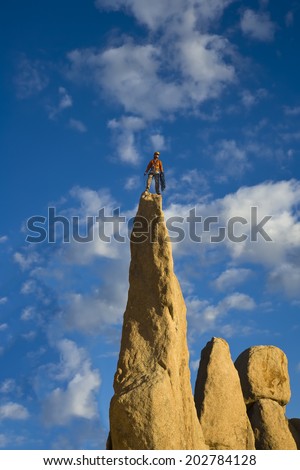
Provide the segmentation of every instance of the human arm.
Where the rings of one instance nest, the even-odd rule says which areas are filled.
[[[152,166],[153,165],[153,161],[151,159],[150,162],[148,164],[144,174],[146,174]]]

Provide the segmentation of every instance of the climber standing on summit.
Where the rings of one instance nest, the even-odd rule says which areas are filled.
[[[160,195],[161,194],[160,189],[161,186],[162,192],[165,188],[165,183],[163,167],[162,162],[159,158],[160,152],[156,151],[155,153],[154,151],[153,159],[150,160],[144,173],[144,176],[148,173],[147,183],[145,192],[149,192],[151,184],[153,178],[154,176],[155,182],[155,189],[156,193]]]

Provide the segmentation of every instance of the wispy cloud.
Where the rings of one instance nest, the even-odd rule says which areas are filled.
[[[220,182],[226,181],[230,178],[238,178],[242,177],[245,172],[251,167],[250,163],[248,159],[247,150],[239,146],[235,140],[227,140],[225,139],[217,143],[215,152],[213,157],[217,165],[217,169],[222,169],[222,171],[216,174],[216,180]]]
[[[17,97],[20,99],[26,99],[38,94],[42,91],[48,86],[49,80],[44,67],[43,63],[37,60],[32,60],[28,59],[24,54],[19,60],[17,66],[17,72],[14,81],[16,88]]]
[[[260,88],[260,89],[253,91],[247,90],[243,90],[241,93],[241,100],[243,105],[248,109],[259,103],[262,99],[267,97],[268,96],[268,92],[265,88]]]
[[[35,307],[31,306],[27,307],[25,307],[22,311],[21,316],[21,320],[26,321],[32,320],[35,316],[36,312],[35,311]]]
[[[12,392],[15,389],[16,385],[15,380],[11,379],[5,379],[0,385],[0,393],[2,393],[4,394]]]
[[[29,418],[29,413],[27,409],[22,405],[17,403],[11,402],[6,403],[1,406],[0,407],[0,421],[5,419],[10,420],[25,420]]]
[[[97,370],[91,368],[91,364],[84,349],[78,348],[74,342],[66,339],[59,341],[57,346],[61,354],[61,363],[52,370],[52,376],[57,381],[66,381],[66,385],[56,387],[45,399],[43,408],[44,420],[48,426],[55,425],[64,425],[74,418],[83,418],[88,420],[95,419],[98,415],[95,392],[96,394],[101,384],[99,373]]]
[[[296,116],[300,115],[300,106],[296,106],[292,107],[288,106],[284,106],[284,111],[285,115],[290,116]]]
[[[291,27],[294,23],[294,15],[293,11],[289,10],[285,16],[285,23],[286,27]]]
[[[134,165],[138,164],[140,157],[136,141],[136,133],[144,129],[145,125],[144,120],[138,117],[134,116],[123,116],[120,120],[113,119],[108,122],[108,128],[112,130],[113,134],[113,143],[115,143],[115,150],[120,160],[127,163]]]
[[[150,135],[150,139],[152,144],[153,150],[161,151],[165,149],[166,147],[165,138],[162,134],[158,133]]]
[[[225,37],[207,33],[207,28],[210,23],[219,19],[224,9],[231,1],[214,0],[213,2],[200,2],[193,0],[160,2],[156,1],[147,4],[134,1],[121,0],[113,4],[100,0],[96,2],[97,7],[115,10],[126,8],[150,31],[159,29],[160,39],[154,41],[150,33],[148,42],[137,43],[131,38],[127,38],[117,47],[108,46],[105,50],[85,49],[72,50],[68,55],[69,65],[69,77],[74,80],[86,83],[87,69],[89,70],[88,78],[102,94],[121,104],[125,112],[137,115],[147,120],[154,120],[158,118],[167,118],[178,112],[196,108],[206,100],[218,97],[225,87],[235,82],[236,74],[232,60],[234,49]]]
[[[24,253],[16,252],[13,256],[14,261],[20,266],[22,270],[27,270],[37,263],[39,259],[39,256],[37,252],[32,250],[26,250]]]
[[[138,176],[136,175],[134,176],[132,176],[126,179],[125,186],[124,186],[126,190],[133,190],[137,185],[137,180]]]
[[[251,270],[244,268],[229,268],[222,272],[218,277],[213,283],[216,288],[220,291],[226,291],[234,289],[238,285],[244,283],[248,279],[251,274]]]
[[[227,314],[229,312],[233,310],[240,311],[252,311],[256,305],[254,300],[249,295],[237,292],[227,296],[214,305],[205,300],[200,300],[199,298],[192,296],[186,298],[188,320],[190,325],[190,335],[192,340],[195,335],[202,334],[207,331],[211,331],[217,328],[220,328],[221,322]]]
[[[253,39],[265,42],[269,42],[273,41],[276,29],[276,25],[272,22],[268,13],[264,12],[256,12],[250,9],[246,9],[242,15],[240,24],[242,32],[247,36]]]
[[[81,121],[76,119],[71,118],[69,121],[69,127],[74,130],[78,131],[80,133],[85,133],[87,132],[87,128],[85,124]]]
[[[48,109],[48,115],[50,119],[54,119],[62,112],[66,109],[72,107],[73,105],[73,99],[64,87],[60,86],[58,90],[59,97],[59,101],[57,105],[55,106],[49,106]]]
[[[224,9],[235,0],[203,0],[200,2],[197,0],[167,0],[163,2],[156,0],[149,2],[142,2],[139,0],[116,0],[113,4],[108,0],[95,0],[96,8],[113,10],[126,9],[130,11],[140,23],[145,25],[152,31],[158,30],[163,26],[169,25],[171,21],[178,22],[179,19],[183,22],[193,18],[193,15],[197,12],[201,26],[206,27],[213,21],[217,20],[222,14]]]

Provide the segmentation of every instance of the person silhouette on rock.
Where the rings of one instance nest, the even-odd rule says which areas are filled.
[[[155,188],[156,194],[160,195],[161,194],[160,187],[161,180],[161,176],[164,175],[162,162],[159,157],[160,156],[160,152],[156,151],[153,155],[153,159],[150,160],[144,173],[144,176],[148,173],[146,188],[145,192],[149,192],[151,184],[153,178],[154,176],[155,184]]]

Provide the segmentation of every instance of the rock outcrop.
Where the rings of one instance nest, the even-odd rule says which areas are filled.
[[[198,420],[190,383],[189,358],[186,336],[186,308],[178,281],[174,273],[171,248],[161,206],[162,202],[161,196],[150,194],[142,194],[131,237],[131,262],[130,267],[128,300],[124,317],[120,353],[114,381],[114,394],[110,406],[110,435],[108,447],[112,449],[206,449],[201,427]]]
[[[238,373],[232,361],[228,344],[224,339],[218,338],[213,338],[201,352],[201,358],[195,388],[195,402],[198,416],[202,427],[206,442],[210,449],[254,449],[254,437],[248,417],[245,403],[243,397]]]
[[[283,351],[274,346],[255,346],[244,351],[233,364],[227,342],[215,337],[203,348],[196,382],[194,398],[191,388],[187,342],[186,308],[179,283],[174,273],[171,247],[161,205],[161,196],[152,194],[142,194],[131,236],[131,256],[128,299],[124,317],[120,353],[114,380],[114,393],[110,406],[110,431],[107,441],[107,449],[120,450],[192,450],[211,449],[250,450],[254,449],[279,450],[300,449],[300,419],[295,418],[288,420],[285,415],[285,405],[289,402],[291,394],[287,359]]]
[[[286,356],[283,351],[274,346],[254,346],[243,352],[236,360],[235,365],[239,374],[243,393],[245,401],[248,407],[248,414],[255,437],[255,449],[276,450],[295,450],[297,446],[285,414],[285,405],[289,402],[291,394],[288,370],[288,364]]]
[[[235,362],[235,366],[238,370],[245,401],[248,404],[252,403],[261,398],[266,398],[274,400],[282,405],[286,405],[290,401],[291,394],[288,370],[288,364],[286,356],[282,350],[274,346],[255,346],[246,350],[239,356]]]
[[[289,428],[289,424],[287,419],[285,416],[285,408],[275,401],[271,399],[259,399],[249,407],[248,412],[255,438],[255,446],[257,450],[296,450],[297,448],[295,440]]]

